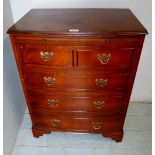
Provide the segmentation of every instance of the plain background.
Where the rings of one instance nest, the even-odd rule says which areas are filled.
[[[12,149],[12,145],[13,147],[18,131],[19,127],[23,117],[25,109],[25,101],[19,78],[18,72],[13,53],[9,38],[6,34],[7,29],[14,23],[10,4],[9,0],[5,0],[4,3],[4,9],[3,34],[4,34],[3,39],[3,88],[3,110],[4,116],[3,114],[4,120],[3,118],[4,139],[3,144],[4,142],[4,155],[9,155],[9,154]]]

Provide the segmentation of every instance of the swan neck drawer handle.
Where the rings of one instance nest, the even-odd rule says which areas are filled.
[[[52,99],[48,99],[48,103],[49,105],[54,107],[58,105],[58,100]]]
[[[92,123],[94,130],[99,130],[103,127],[102,122],[92,122]]]
[[[58,119],[52,119],[51,122],[52,126],[55,127],[59,126],[61,121]]]
[[[93,103],[94,105],[97,109],[101,109],[104,105],[104,101],[94,101]]]
[[[111,54],[97,54],[97,60],[100,61],[101,64],[106,64],[110,61],[111,57]]]
[[[53,78],[51,77],[44,77],[43,80],[44,78],[44,83],[46,83],[48,85],[53,85],[54,84],[56,80],[54,76]]]
[[[100,87],[105,87],[108,83],[108,79],[95,79],[96,85]]]
[[[40,58],[44,61],[48,61],[52,60],[53,56],[53,52],[41,51],[40,54]]]

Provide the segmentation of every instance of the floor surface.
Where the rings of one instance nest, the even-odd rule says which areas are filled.
[[[122,143],[117,143],[109,138],[104,138],[100,135],[92,134],[81,134],[65,133],[61,133],[55,132],[48,135],[45,135],[39,138],[33,138],[31,130],[31,123],[28,111],[26,110],[16,141],[13,149],[11,155],[151,155],[152,145],[151,140],[152,142],[152,131],[151,133],[152,125],[151,127],[152,122],[151,118],[152,113],[151,108],[152,104],[148,103],[131,102],[129,108],[127,115],[126,120],[124,127],[124,137]]]

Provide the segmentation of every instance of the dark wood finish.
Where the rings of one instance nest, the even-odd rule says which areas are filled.
[[[28,64],[44,65],[63,66],[71,66],[75,64],[72,64],[72,54],[71,52],[72,48],[67,46],[55,46],[57,47],[51,46],[47,46],[31,45],[27,45],[21,48],[23,49],[20,49],[23,63]],[[45,52],[48,52],[50,54],[49,59],[43,58],[41,56],[41,51],[44,55]],[[65,54],[65,58],[64,56]]]
[[[110,48],[111,49],[122,48],[120,47],[129,48],[136,47],[138,42],[140,41],[138,36],[131,36],[131,37],[124,35],[126,36],[115,36],[109,37],[111,36],[95,35],[95,38],[94,35],[87,36],[83,35],[61,35],[61,39],[60,40],[59,35],[52,35],[52,39],[49,34],[49,36],[45,35],[40,35],[42,36],[37,35],[35,38],[32,36],[31,35],[29,36],[22,34],[17,34],[19,35],[15,35],[15,41],[16,43],[20,43],[20,47],[22,43],[25,44],[41,45],[60,46],[79,46],[92,46],[92,44],[95,45],[91,48],[93,48],[96,46],[100,46],[104,47],[104,49]],[[109,41],[110,42],[106,42],[107,38]]]
[[[79,34],[104,34],[104,35],[108,33],[115,34],[125,35],[126,34],[132,35],[139,34],[146,34],[147,32],[145,28],[142,25],[136,18],[129,9],[34,9],[29,12],[10,29],[9,29],[8,33],[12,33],[39,34],[48,34],[46,35],[53,34],[72,34],[75,32],[69,32],[70,29],[79,29],[78,35]]]
[[[39,137],[44,135],[42,134],[48,134],[52,132],[46,129],[40,129],[33,126],[32,125],[32,131],[33,135],[35,138],[39,138]]]
[[[105,132],[102,134],[104,138],[105,137],[110,137],[111,139],[116,141],[117,142],[122,142],[123,135],[124,135],[123,131],[118,131],[116,132]]]
[[[134,48],[123,48],[119,50],[118,49],[108,50],[104,47],[97,48],[97,47],[93,49],[92,47],[80,47],[60,46],[47,46],[31,45],[27,45],[23,47],[19,47],[20,49],[23,63],[28,64],[44,65],[61,66],[66,66],[64,65],[71,66],[90,67],[94,66],[103,67],[118,66],[116,67],[124,66],[128,66],[131,64],[132,56],[134,52]],[[106,54],[110,54],[111,56],[110,60],[105,64],[102,64],[97,58],[98,53],[99,54],[101,55]],[[52,53],[51,59],[50,60],[42,59],[40,53],[43,52],[47,52]],[[77,59],[72,62],[72,56],[73,58],[75,54],[77,58]],[[74,52],[73,51],[73,56],[71,52],[73,48],[76,49],[76,53]],[[80,59],[78,59],[79,56]]]
[[[112,66],[119,67],[125,66],[129,67],[131,63],[133,54],[134,54],[134,49],[130,48],[124,49],[120,49],[108,50],[104,49],[104,47],[98,49],[94,49],[90,47],[90,50],[89,48],[81,49],[78,48],[77,50],[79,58],[78,61],[78,66],[81,67],[94,67],[92,66],[101,67],[114,67]],[[105,63],[103,62],[102,64],[102,61],[98,60],[98,56],[99,54],[100,58],[103,58],[103,56],[107,56],[110,55],[109,60],[108,59]]]
[[[92,91],[97,89],[102,90],[110,89],[117,90],[122,89],[126,89],[126,85],[128,77],[127,75],[105,75],[107,74],[102,75],[86,76],[83,75],[79,76],[60,75],[46,74],[42,73],[38,74],[32,72],[26,73],[27,84],[31,86],[34,86],[48,88],[61,90],[70,89],[81,89],[86,90],[91,89]],[[99,79],[107,80],[107,84],[105,86],[99,85],[96,84],[96,78],[99,82],[101,80]],[[48,78],[55,79],[55,80],[54,84],[49,84],[45,83],[44,77]]]
[[[115,111],[117,112],[121,112],[122,110],[123,98],[124,100],[123,96],[119,95],[113,96],[79,96],[81,97],[71,96],[70,94],[65,96],[61,96],[58,94],[48,95],[38,94],[38,93],[30,96],[31,107],[34,109],[39,109],[37,110],[43,109],[47,109],[53,111],[73,111],[77,112],[80,111],[89,112],[93,111],[98,112],[110,112],[114,113]],[[52,100],[54,102],[49,102]]]
[[[106,137],[110,137],[117,142],[121,142],[123,137],[123,127],[127,111],[131,93],[145,36],[147,31],[129,9],[33,9],[8,30],[11,40],[13,49],[19,72],[32,122],[32,131],[35,138],[54,131],[64,131],[88,133],[99,133]]]
[[[64,131],[83,132],[88,132],[97,133],[101,133],[104,131],[117,131],[118,129],[118,125],[119,117],[82,117],[76,116],[76,117],[56,115],[53,111],[52,115],[47,114],[47,112],[43,113],[39,112],[34,112],[34,113],[36,120],[36,126],[39,128],[43,127],[48,130],[59,131]]]

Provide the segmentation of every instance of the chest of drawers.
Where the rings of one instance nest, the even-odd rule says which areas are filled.
[[[122,141],[123,133],[123,126],[125,119],[129,101],[139,60],[144,39],[147,32],[140,22],[135,17],[130,10],[126,9],[34,9],[29,12],[8,30],[11,40],[14,53],[25,95],[32,122],[32,130],[34,137],[38,137],[44,134],[56,131],[90,133],[99,133],[106,137],[110,137],[118,142]]]

